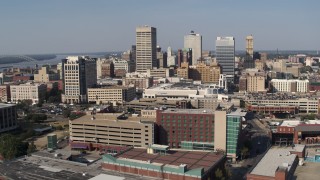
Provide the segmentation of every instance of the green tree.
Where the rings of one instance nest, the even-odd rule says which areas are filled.
[[[223,172],[219,167],[215,172],[215,178],[213,179],[221,180],[225,180],[225,178]]]
[[[241,152],[241,160],[247,156],[249,152],[249,151],[248,147],[244,146],[241,148],[240,154]]]
[[[57,103],[61,102],[61,91],[56,88],[54,88],[50,90],[51,91],[46,93],[46,98],[47,102],[52,103]]]
[[[240,101],[240,108],[245,108],[245,101],[241,100]]]
[[[226,167],[226,166],[225,164],[225,169],[226,173],[225,171],[226,177],[226,179],[231,179],[232,175],[232,173],[230,169],[231,168]]]
[[[6,159],[12,159],[26,154],[27,153],[28,143],[24,143],[16,137],[10,134],[4,134],[0,136],[0,154]]]
[[[28,144],[27,154],[29,155],[34,152],[36,151],[36,145],[35,147],[33,140],[32,142]]]
[[[54,128],[57,130],[63,130],[63,129],[62,125],[59,125]]]
[[[31,120],[35,123],[41,123],[45,120],[47,119],[47,115],[45,114],[29,114],[26,116],[26,120]]]
[[[32,105],[32,101],[33,100],[30,99],[26,100],[18,101],[17,108],[18,109],[19,109],[25,112],[25,113],[29,113],[30,111],[30,106]]]
[[[71,114],[71,110],[69,109],[64,109],[62,113],[64,118],[68,118]]]

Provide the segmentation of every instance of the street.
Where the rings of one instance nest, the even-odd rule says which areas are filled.
[[[245,177],[246,173],[250,171],[260,160],[263,156],[267,149],[271,146],[270,141],[269,133],[269,129],[264,126],[264,125],[260,123],[258,119],[254,118],[255,119],[250,120],[246,123],[251,127],[249,131],[247,132],[252,133],[250,139],[252,147],[250,151],[249,156],[248,158],[241,161],[237,164],[233,165],[232,169],[233,175],[233,179],[235,180],[242,179],[240,178],[245,179]]]

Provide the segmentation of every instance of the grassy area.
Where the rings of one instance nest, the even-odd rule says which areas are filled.
[[[66,130],[62,130],[60,131],[55,131],[47,133],[43,135],[42,135],[34,140],[34,144],[35,144],[38,150],[46,148],[47,144],[47,135],[50,134],[56,134],[58,139],[61,139],[67,135],[69,134],[64,131]]]

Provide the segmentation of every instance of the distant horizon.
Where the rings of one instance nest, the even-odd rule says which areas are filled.
[[[85,55],[96,54],[100,54],[107,53],[105,54],[112,53],[122,53],[128,50],[129,50],[128,48],[127,50],[121,51],[110,51],[92,52],[85,52],[83,53],[79,52],[75,52],[57,53],[41,53],[23,54],[0,54],[0,57],[6,55],[10,56],[21,55],[26,55],[24,56],[33,55],[71,55],[69,56],[76,55]],[[254,50],[254,52],[260,52],[258,53],[269,52],[276,52],[278,51],[279,53],[288,52],[302,52],[300,53],[307,52],[311,52],[320,53],[320,50]],[[245,50],[234,50],[239,53],[245,52]],[[203,50],[201,51],[206,51],[215,52],[215,50]],[[177,52],[178,49],[173,49],[173,52]],[[165,52],[167,51],[162,49],[163,52]]]
[[[318,7],[320,7],[320,0],[303,1],[299,0],[281,0],[259,1],[253,0],[237,1],[227,0],[223,1],[211,0],[195,1],[191,0],[177,1],[167,0],[157,1],[141,0],[137,1],[127,0],[97,0],[93,1],[81,0],[59,0],[53,1],[31,0],[26,1],[2,0],[0,8],[1,33],[0,54],[49,54],[75,52],[85,53],[90,52],[119,51],[128,50],[135,41],[135,31],[137,26],[148,25],[157,28],[157,44],[165,49],[169,46],[175,49],[183,48],[183,39],[191,30],[203,36],[203,48],[211,51],[215,49],[215,41],[217,36],[231,36],[235,38],[235,50],[245,50],[246,36],[253,35],[254,41],[254,49],[257,51],[265,49],[281,49],[320,50],[320,25],[318,17]]]

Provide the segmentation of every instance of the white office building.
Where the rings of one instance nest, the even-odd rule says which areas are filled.
[[[173,55],[171,47],[168,47],[167,52],[167,67],[174,66],[178,65],[176,63],[176,57],[177,56]]]
[[[191,48],[192,50],[192,64],[189,65],[196,65],[198,61],[202,56],[202,36],[199,34],[195,34],[194,31],[190,31],[192,32],[188,35],[184,36],[184,48],[187,49]]]
[[[309,92],[309,80],[301,80],[293,79],[289,80],[285,79],[272,79],[271,82],[273,92]]]
[[[93,86],[97,83],[97,71],[96,60],[92,59],[87,56],[68,56],[67,58],[62,60],[63,76],[63,87],[62,102],[67,103],[78,103],[87,102],[87,89]]]

